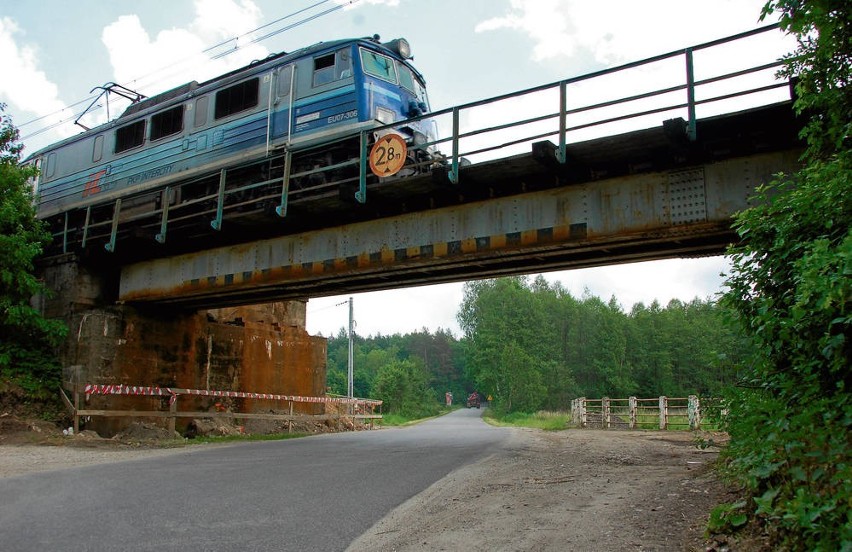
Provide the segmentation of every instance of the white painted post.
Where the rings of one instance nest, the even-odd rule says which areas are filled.
[[[606,397],[602,397],[602,424],[604,429],[609,429],[611,420],[610,415],[611,415],[610,406],[610,398]]]
[[[668,421],[667,401],[667,397],[663,396],[659,396],[659,429],[663,430],[667,429]]]
[[[584,429],[587,425],[587,417],[585,401],[586,401],[585,396],[578,399],[579,403],[580,420],[581,422],[580,424]]]
[[[700,407],[699,398],[694,395],[688,395],[688,410],[689,426],[691,430],[699,430],[701,422]]]
[[[630,396],[628,400],[629,420],[629,429],[635,429],[637,424],[637,398],[634,396]]]

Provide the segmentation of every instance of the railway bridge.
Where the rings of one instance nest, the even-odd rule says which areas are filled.
[[[67,317],[72,329],[66,365],[116,357],[123,338],[117,336],[107,348],[80,350],[89,309],[133,309],[133,327],[159,327],[154,338],[136,334],[140,352],[154,339],[185,336],[157,365],[165,367],[157,384],[181,384],[174,374],[181,362],[204,366],[204,344],[198,344],[198,327],[192,313],[204,310],[489,277],[667,258],[721,254],[736,237],[731,227],[732,215],[751,205],[755,190],[775,173],[796,171],[802,146],[798,136],[801,125],[792,108],[790,83],[775,79],[780,51],[758,60],[747,54],[765,51],[748,45],[776,29],[768,27],[618,67],[423,115],[435,119],[444,137],[435,143],[446,157],[413,173],[380,178],[369,174],[366,149],[346,166],[320,167],[311,174],[290,174],[288,153],[263,161],[284,168],[283,176],[261,182],[228,180],[242,168],[219,173],[217,193],[187,202],[191,213],[169,199],[180,196],[180,186],[149,192],[163,197],[160,202],[131,197],[89,208],[84,215],[52,221],[55,237],[52,254],[44,259],[46,280],[58,293],[44,304],[49,315]],[[123,382],[112,362],[97,361],[105,378]],[[208,341],[206,362],[209,368],[212,348]],[[181,386],[198,388],[197,379]],[[126,358],[124,367],[140,363]],[[194,361],[183,358],[191,348]]]

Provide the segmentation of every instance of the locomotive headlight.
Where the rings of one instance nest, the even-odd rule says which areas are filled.
[[[394,52],[404,59],[412,59],[410,45],[407,40],[403,38],[399,38],[388,42],[383,45]]]
[[[376,119],[381,122],[385,124],[390,124],[395,122],[396,118],[394,112],[389,109],[382,107],[376,107]]]
[[[421,146],[427,143],[428,139],[426,135],[418,131],[414,131],[413,142],[416,146]]]

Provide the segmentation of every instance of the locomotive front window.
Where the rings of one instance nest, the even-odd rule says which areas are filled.
[[[254,107],[258,104],[259,84],[259,79],[255,78],[230,87],[220,91],[216,95],[214,117],[216,119],[220,119],[228,116]]]
[[[142,145],[144,141],[145,131],[145,121],[142,120],[117,129],[115,137],[115,153],[119,153]]]
[[[363,68],[366,73],[395,84],[397,83],[397,78],[395,65],[393,59],[369,50],[361,49],[361,56]]]
[[[151,120],[150,139],[153,141],[171,135],[179,133],[183,130],[183,122],[184,106],[181,105],[152,116]]]

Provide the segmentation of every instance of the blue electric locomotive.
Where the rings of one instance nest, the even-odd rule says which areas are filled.
[[[429,107],[423,76],[412,66],[409,43],[402,38],[383,43],[377,37],[323,42],[292,53],[280,53],[203,83],[192,82],[156,96],[132,103],[119,118],[34,153],[28,160],[40,169],[37,185],[39,218],[48,218],[125,198],[142,197],[145,193],[214,175],[225,169],[270,159],[282,151],[306,152],[295,157],[292,172],[343,164],[359,155],[358,137],[362,131],[428,113]],[[415,165],[435,154],[436,127],[433,120],[423,119],[394,128],[415,150],[410,154]],[[174,203],[191,200],[184,186],[183,195],[174,192],[167,201]],[[199,194],[208,192],[210,187],[193,192]]]

